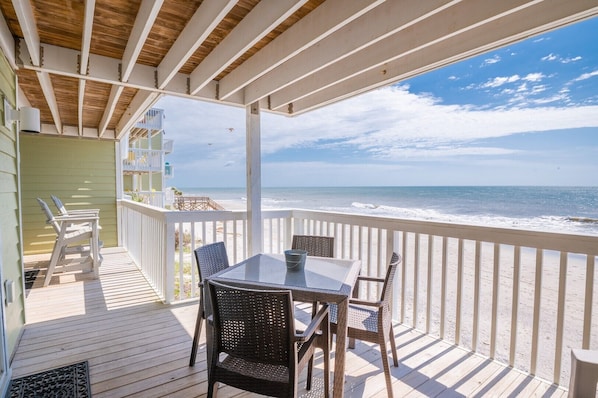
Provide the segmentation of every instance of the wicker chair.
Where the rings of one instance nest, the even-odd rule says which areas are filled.
[[[324,396],[329,397],[329,353],[329,309],[327,305],[323,306],[304,332],[295,332],[294,313],[292,294],[289,290],[254,290],[228,286],[208,279],[207,284],[213,309],[212,322],[212,333],[208,333],[208,397],[212,397],[219,382],[250,392],[277,397],[298,397],[298,379],[301,372],[313,356],[315,348],[322,348],[324,357]]]
[[[390,339],[394,366],[398,366],[397,352],[391,320],[390,305],[393,281],[401,259],[398,254],[393,253],[385,279],[362,276],[358,276],[358,281],[365,281],[383,283],[380,299],[374,302],[354,298],[349,300],[348,321],[348,336],[350,340],[356,339],[379,344],[380,348],[383,367],[385,375],[388,398],[393,396],[389,363],[387,353],[387,343]],[[331,329],[332,333],[336,333],[337,327],[337,305],[330,304]],[[355,289],[358,293],[358,284]]]
[[[301,235],[294,235],[292,241],[292,249],[299,249],[306,250],[309,256],[334,257],[334,237]]]
[[[200,296],[198,313],[195,328],[192,349],[190,359],[189,366],[194,366],[196,359],[202,323],[206,316],[204,300],[203,281],[208,277],[215,273],[225,269],[229,267],[228,258],[224,242],[215,242],[217,243],[208,244],[198,248],[194,251],[199,274],[199,280]]]
[[[310,235],[293,235],[291,248],[305,250],[308,252],[308,256],[316,256],[334,258],[334,237]],[[318,302],[312,302],[312,319],[318,311],[319,304]],[[313,368],[313,362],[310,362],[308,369],[308,380],[311,380],[311,372]]]

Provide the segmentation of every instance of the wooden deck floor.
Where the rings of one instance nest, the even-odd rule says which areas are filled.
[[[88,360],[93,397],[205,397],[207,377],[203,334],[196,366],[188,367],[197,303],[171,306],[161,304],[126,252],[119,249],[103,250],[104,259],[98,280],[90,279],[91,275],[74,274],[54,277],[49,288],[38,287],[44,274],[42,269],[33,288],[28,291],[26,302],[28,322],[13,361],[13,378],[52,368]],[[395,397],[520,396],[565,397],[565,390],[506,367],[414,330],[398,325],[395,331],[401,366],[392,369]],[[378,347],[358,342],[357,348],[348,351],[345,397],[386,397]],[[315,386],[311,393],[303,390],[304,396],[317,397],[322,395],[321,361],[317,361],[319,368],[314,372]],[[253,395],[225,386],[220,388],[219,397],[248,397]],[[45,267],[48,258],[27,258],[26,267]]]

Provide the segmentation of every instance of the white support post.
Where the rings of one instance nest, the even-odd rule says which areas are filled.
[[[153,171],[152,173],[153,164],[152,141],[152,130],[148,128],[147,137],[147,150],[148,148],[147,157],[147,162],[149,171],[148,174],[148,192],[149,190],[148,198],[149,204],[154,205],[153,200],[153,193],[152,195],[153,186],[152,182],[153,178]]]
[[[247,203],[248,243],[249,256],[259,253],[263,251],[262,221],[261,212],[261,143],[260,114],[259,103],[256,102],[246,107],[246,143]]]
[[[121,141],[115,141],[116,175],[116,185],[115,189],[116,193],[117,213],[117,225],[122,227],[122,208],[120,202],[123,198],[123,161],[121,145]],[[123,245],[123,233],[122,228],[117,228],[117,241],[119,246],[122,247]]]

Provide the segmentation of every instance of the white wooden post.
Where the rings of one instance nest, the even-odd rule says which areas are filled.
[[[256,102],[246,107],[246,143],[247,203],[248,241],[249,256],[259,253],[263,251],[262,221],[261,210],[261,143],[260,114],[259,103]]]

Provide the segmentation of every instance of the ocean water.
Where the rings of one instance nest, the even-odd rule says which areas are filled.
[[[357,187],[263,188],[262,193],[263,208],[298,208],[432,221],[460,223],[499,227],[510,227],[535,230],[592,235],[598,235],[598,187],[493,187]],[[215,200],[232,200],[245,201],[246,192],[244,188],[180,188],[185,194],[208,196]]]

